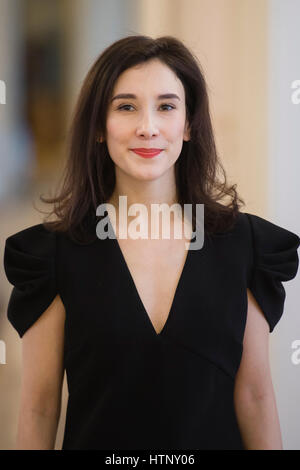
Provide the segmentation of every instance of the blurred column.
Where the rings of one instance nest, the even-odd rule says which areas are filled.
[[[73,108],[84,78],[92,64],[105,47],[106,47],[116,40],[128,35],[137,34],[137,22],[138,0],[63,0],[65,12],[66,50],[65,64],[66,68],[66,89],[68,93],[69,101],[69,116]]]
[[[23,2],[19,0],[1,0],[0,5],[0,80],[4,80],[6,87],[6,104],[0,104],[0,203],[3,204],[5,200],[21,195],[28,189],[28,180],[30,177],[32,157],[31,140],[23,120],[23,57],[22,10]]]

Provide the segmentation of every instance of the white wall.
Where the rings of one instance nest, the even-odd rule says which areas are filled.
[[[269,189],[268,196],[270,219],[276,223],[300,235],[300,205],[299,186],[300,164],[300,105],[293,104],[291,100],[292,89],[291,85],[294,80],[300,80],[300,29],[299,25],[300,11],[300,0],[269,0],[269,87],[268,91],[269,105]],[[300,340],[300,274],[292,281],[284,284],[287,293],[284,314],[271,336],[272,366],[273,378],[282,433],[284,449],[300,449],[300,365],[294,365],[291,360],[292,349],[291,344],[296,339]]]

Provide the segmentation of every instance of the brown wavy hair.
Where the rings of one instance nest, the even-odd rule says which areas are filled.
[[[183,204],[193,204],[192,224],[195,231],[196,217],[194,213],[195,203],[204,204],[204,228],[206,234],[225,232],[233,227],[240,208],[245,202],[237,196],[236,185],[228,186],[225,171],[218,157],[215,142],[209,108],[209,103],[205,79],[198,60],[180,40],[171,36],[165,36],[154,39],[144,35],[132,35],[120,39],[108,46],[96,60],[88,72],[81,89],[73,114],[67,140],[67,159],[62,178],[62,185],[57,196],[52,198],[39,197],[44,203],[55,204],[48,217],[57,216],[55,221],[44,220],[43,225],[50,230],[67,232],[72,239],[80,243],[90,242],[91,227],[93,235],[92,239],[96,238],[97,206],[108,201],[113,192],[115,184],[115,174],[114,163],[109,154],[105,141],[100,144],[97,140],[100,134],[105,140],[107,110],[115,83],[122,72],[129,68],[156,58],[168,66],[182,82],[185,91],[187,118],[190,130],[190,141],[184,141],[180,155],[175,164],[175,174],[178,202],[184,210]],[[225,204],[220,203],[226,196],[230,198]],[[223,176],[223,183],[218,176],[218,170]]]

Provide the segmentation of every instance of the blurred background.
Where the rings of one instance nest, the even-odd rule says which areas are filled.
[[[300,41],[300,0],[0,0],[0,245],[2,258],[6,238],[11,234],[42,221],[43,215],[34,208],[47,209],[39,200],[39,195],[52,196],[65,162],[65,142],[72,111],[83,80],[91,65],[104,48],[119,38],[134,34],[145,34],[153,37],[168,34],[178,37],[196,54],[202,64],[209,91],[211,111],[218,149],[230,183],[237,183],[237,190],[247,205],[242,211],[257,214],[300,235],[299,203],[300,147],[299,131],[300,121],[300,105],[292,102],[293,82],[300,79],[299,45]],[[282,432],[284,449],[300,449],[300,367],[291,362],[292,342],[300,338],[300,275],[293,282],[285,284],[287,295],[284,315],[270,337],[270,352],[273,380]],[[12,287],[6,279],[2,263],[0,267],[0,389],[0,449],[13,449],[15,444],[21,380],[21,340],[6,318],[6,309]],[[62,444],[67,398],[67,385],[64,381],[63,404],[56,445],[57,450]]]

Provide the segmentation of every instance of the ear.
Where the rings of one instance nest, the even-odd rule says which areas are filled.
[[[191,137],[190,136],[190,129],[188,121],[186,120],[185,128],[184,131],[183,140],[185,141],[189,141]]]
[[[102,137],[101,136],[97,134],[96,140],[98,143],[102,143],[103,141]]]

